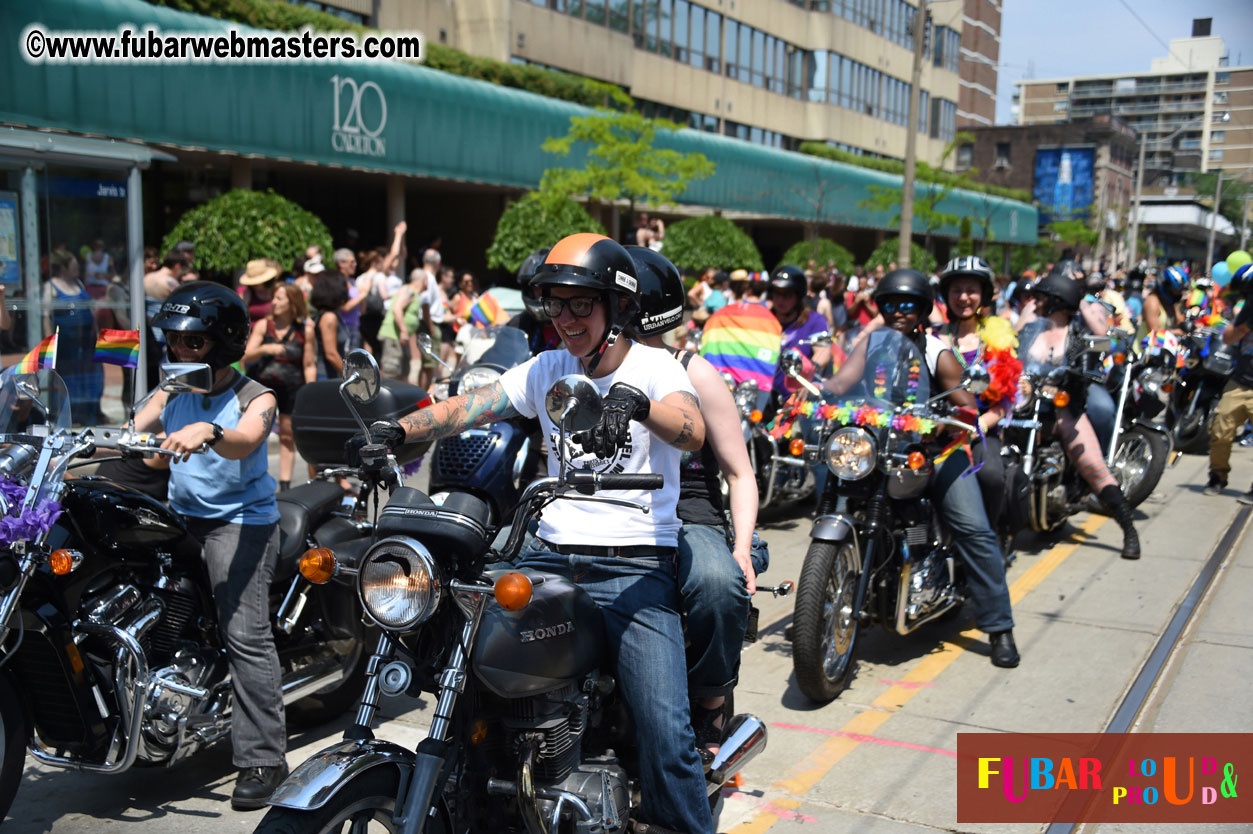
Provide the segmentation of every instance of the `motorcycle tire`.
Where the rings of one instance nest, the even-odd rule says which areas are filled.
[[[797,683],[803,694],[815,702],[825,703],[834,699],[847,687],[855,670],[854,650],[858,628],[858,617],[852,609],[861,567],[853,543],[847,540],[837,543],[814,541],[808,549],[797,586],[792,629],[793,665]]]
[[[356,643],[356,655],[346,659],[347,669],[340,681],[288,705],[286,709],[286,720],[291,729],[310,729],[330,722],[358,704],[365,687],[367,669],[377,637],[375,630],[365,629]]]
[[[1140,426],[1134,426],[1119,438],[1117,449],[1110,468],[1117,479],[1130,506],[1135,507],[1147,499],[1159,482],[1164,471],[1169,453],[1168,443],[1160,434]]]
[[[345,785],[322,806],[311,811],[277,807],[270,808],[255,830],[253,834],[327,834],[341,831],[347,822],[349,830],[381,830],[394,833],[401,829],[392,822],[399,785],[399,772],[394,766],[375,766]]]
[[[0,677],[0,749],[0,822],[6,816],[21,782],[30,732],[23,706],[14,687],[7,677]]]
[[[1209,445],[1209,431],[1213,416],[1213,408],[1203,406],[1202,413],[1186,421],[1181,417],[1176,419],[1176,423],[1173,429],[1173,439],[1175,448],[1186,454],[1207,454]]]

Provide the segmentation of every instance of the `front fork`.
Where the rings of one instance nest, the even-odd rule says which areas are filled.
[[[1106,461],[1108,465],[1112,466],[1121,432],[1121,425],[1134,368],[1134,362],[1123,365],[1124,371],[1120,394],[1113,423],[1112,434],[1109,445]]]

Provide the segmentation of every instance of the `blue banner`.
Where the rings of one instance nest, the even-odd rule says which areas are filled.
[[[18,195],[13,192],[0,192],[0,282],[9,283],[19,283],[21,278],[20,259],[20,229],[18,205]]]
[[[1033,197],[1039,208],[1039,223],[1043,226],[1056,220],[1087,219],[1093,201],[1095,149],[1091,148],[1054,148],[1037,150],[1035,160]]]
[[[59,198],[102,199],[126,199],[126,182],[116,180],[106,180],[65,176],[49,176],[47,180],[46,192],[49,196]]]

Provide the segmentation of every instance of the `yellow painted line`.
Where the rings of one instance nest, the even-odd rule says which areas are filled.
[[[774,788],[795,796],[801,796],[814,787],[839,761],[863,743],[853,738],[833,735],[786,773],[784,778],[774,783]],[[894,685],[871,702],[870,708],[856,715],[841,728],[840,732],[855,735],[871,735],[922,688]],[[971,645],[979,641],[982,631],[969,628],[952,641],[945,641],[938,650],[920,659],[901,679],[902,683],[919,683],[932,681]],[[1080,541],[1056,545],[1010,586],[1011,603],[1015,604],[1035,588],[1077,549]],[[780,818],[776,815],[763,810],[730,830],[727,834],[760,834],[766,831]],[[1110,519],[1104,515],[1091,515],[1079,528],[1084,534],[1091,535]],[[778,807],[785,807],[786,798],[774,802]]]

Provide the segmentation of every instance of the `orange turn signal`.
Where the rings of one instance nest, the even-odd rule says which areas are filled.
[[[1057,407],[1061,408],[1067,406],[1070,401],[1070,395],[1064,391],[1058,391],[1053,398],[1053,404]]]
[[[531,581],[526,575],[515,572],[510,572],[500,577],[496,582],[494,588],[494,598],[505,610],[514,611],[522,609],[531,601],[533,589]]]
[[[52,552],[49,556],[48,562],[50,570],[54,575],[61,576],[69,574],[74,569],[74,562],[72,554],[69,550],[59,549]]]
[[[794,456],[802,456],[805,451],[805,442],[803,438],[794,438],[789,445],[789,451]]]
[[[911,470],[918,470],[926,464],[926,456],[920,451],[910,452],[907,458],[907,464]]]
[[[471,726],[470,733],[470,742],[475,745],[480,744],[487,739],[488,731],[488,726],[486,721],[480,719],[475,721]]]
[[[750,412],[749,417],[750,422],[755,424],[761,422],[764,416],[762,410],[754,410]]]
[[[1161,390],[1165,393],[1169,394],[1173,392],[1174,387],[1173,382],[1166,382],[1161,386]]]
[[[300,559],[299,570],[302,576],[312,583],[320,585],[330,581],[335,572],[336,562],[333,552],[328,548],[312,548],[304,553]]]
[[[1114,364],[1121,365],[1125,364],[1127,360],[1126,353],[1115,353],[1112,357]]]

